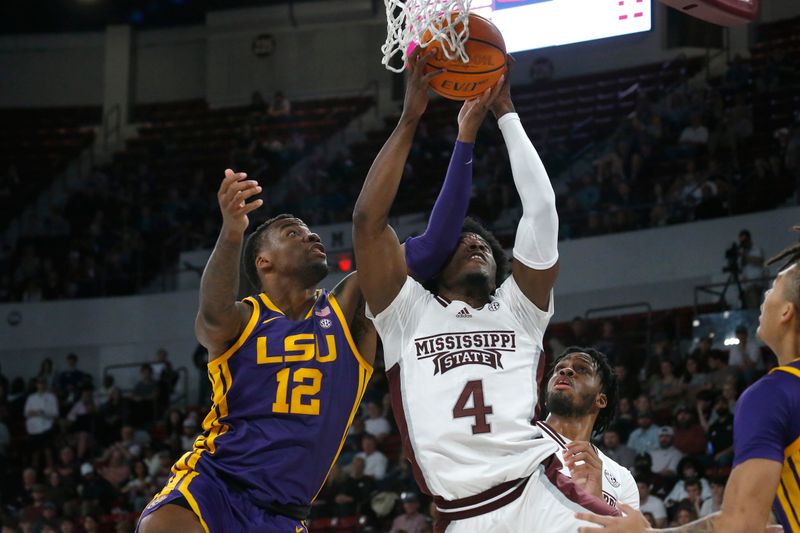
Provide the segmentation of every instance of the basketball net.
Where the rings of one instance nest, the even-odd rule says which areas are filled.
[[[409,54],[414,44],[424,48],[436,41],[443,43],[442,50],[448,59],[460,58],[464,63],[469,60],[464,47],[468,32],[468,17],[471,0],[385,0],[387,24],[387,40],[381,48],[383,55],[382,63],[388,70],[398,73],[406,68]],[[390,65],[391,58],[399,54],[402,60],[402,67],[397,68]]]

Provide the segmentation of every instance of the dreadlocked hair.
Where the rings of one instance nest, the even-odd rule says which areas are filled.
[[[767,261],[765,265],[771,265],[783,261],[783,265],[780,267],[779,272],[784,271],[792,265],[798,265],[798,267],[792,272],[790,276],[786,276],[784,283],[784,296],[796,306],[800,310],[800,242],[788,247]],[[796,225],[791,229],[795,232],[800,233],[800,225]]]
[[[554,361],[548,375],[552,375],[553,371],[559,362],[570,354],[575,353],[584,353],[590,356],[595,363],[601,375],[602,387],[602,393],[606,395],[607,405],[599,412],[592,430],[598,433],[604,432],[610,425],[616,414],[618,402],[618,381],[616,375],[609,362],[607,356],[603,353],[593,348],[574,346],[570,346],[565,349]]]
[[[496,266],[495,287],[499,287],[508,276],[510,271],[510,263],[501,245],[495,236],[478,220],[472,217],[466,217],[462,226],[461,234],[468,233],[473,233],[485,240],[490,247]],[[438,290],[441,272],[422,284],[425,288],[434,293]]]
[[[766,261],[766,265],[770,266],[783,260],[787,260],[779,270],[781,271],[790,266],[791,264],[796,263],[800,260],[800,242],[791,246],[789,246],[779,253]],[[800,225],[796,225],[792,227],[792,231],[800,233]]]
[[[244,245],[243,257],[245,274],[250,284],[259,291],[261,288],[261,283],[255,263],[260,248],[263,240],[262,237],[273,223],[283,219],[297,218],[293,215],[284,213],[271,218],[259,225],[247,238]]]

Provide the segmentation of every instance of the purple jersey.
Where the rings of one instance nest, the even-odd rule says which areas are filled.
[[[341,309],[334,296],[326,291],[318,291],[316,303],[303,320],[291,321],[263,293],[243,300],[252,306],[252,316],[240,337],[224,354],[208,363],[208,374],[213,386],[213,406],[203,422],[203,432],[195,441],[193,450],[186,453],[172,468],[176,478],[185,470],[213,476],[235,490],[241,491],[256,502],[309,505],[321,488],[342,447],[349,427],[355,415],[373,369],[358,352]]]
[[[734,423],[734,434],[735,466],[749,459],[759,458],[777,461],[784,466],[773,507],[773,511],[786,532],[800,532],[800,358],[787,365],[776,368],[745,391],[738,402]]]

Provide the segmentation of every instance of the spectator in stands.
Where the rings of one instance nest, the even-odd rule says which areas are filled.
[[[187,417],[182,424],[182,433],[180,441],[180,450],[191,450],[199,431],[197,421],[194,417]]]
[[[127,499],[132,509],[143,509],[147,502],[159,488],[152,482],[152,478],[149,474],[146,465],[141,461],[135,461],[133,471],[131,476],[120,490],[120,493]]]
[[[53,362],[51,358],[47,357],[48,358],[43,359],[41,363],[37,378],[41,378],[45,379],[48,384],[48,387],[52,389],[52,388],[56,386],[57,376],[55,372]]]
[[[129,480],[131,473],[128,461],[132,458],[127,449],[121,446],[112,446],[106,450],[102,457],[97,460],[99,474],[115,488],[120,488],[125,482]]]
[[[619,396],[618,409],[614,425],[618,428],[621,442],[627,442],[631,433],[636,427],[636,418],[634,409],[630,398],[625,396]]]
[[[153,378],[153,371],[150,364],[144,363],[140,368],[140,379],[134,386],[131,396],[131,400],[134,405],[133,413],[137,414],[137,422],[144,423],[151,421],[156,417],[156,403],[158,392],[158,384]]]
[[[97,475],[94,468],[91,463],[86,462],[82,464],[80,469],[81,479],[78,488],[81,498],[81,514],[85,515],[99,513],[111,508],[111,505],[116,497],[116,492],[113,486],[105,479]]]
[[[690,501],[686,501],[681,503],[677,509],[675,521],[672,524],[677,527],[684,526],[692,522],[698,518],[698,514],[695,508],[697,507],[696,503]]]
[[[24,409],[26,420],[26,430],[29,437],[29,450],[32,455],[32,464],[36,467],[40,467],[42,456],[49,468],[54,463],[50,446],[54,431],[54,423],[59,414],[57,396],[48,390],[46,379],[36,379],[36,391],[27,398]]]
[[[685,387],[688,399],[693,400],[698,391],[706,387],[708,383],[708,376],[702,369],[697,355],[691,355],[686,358],[684,366],[684,372],[681,378],[681,381]]]
[[[289,117],[291,110],[291,104],[282,91],[275,91],[272,101],[269,108],[269,116],[273,118],[282,118]]]
[[[172,364],[168,359],[168,351],[161,347],[156,354],[156,362],[152,365],[154,374],[154,378],[157,382],[158,391],[157,395],[157,399],[159,407],[159,412],[163,412],[169,405],[171,396],[178,381],[179,377]]]
[[[727,467],[731,465],[733,458],[733,416],[729,409],[728,402],[721,394],[714,403],[714,412],[717,416],[716,421],[710,424],[708,432],[711,453],[713,462],[718,465]]]
[[[381,405],[373,401],[367,402],[367,417],[364,423],[365,429],[366,432],[374,436],[380,443],[391,431],[391,427],[388,421],[383,415]]]
[[[402,492],[400,497],[403,507],[403,514],[395,518],[391,528],[390,533],[420,533],[428,526],[430,521],[428,517],[419,512],[420,501],[417,493],[412,491]]]
[[[697,422],[691,408],[685,404],[681,404],[676,409],[673,427],[674,431],[673,444],[682,454],[698,456],[704,454],[706,450],[707,441],[705,429]]]
[[[55,503],[58,508],[66,510],[68,505],[77,495],[74,488],[64,483],[60,473],[56,470],[51,470],[47,476],[47,483],[45,493],[45,499]]]
[[[417,485],[413,475],[410,461],[405,456],[402,451],[396,462],[390,467],[380,485],[382,489],[395,492],[401,493],[405,491],[412,491],[417,490]]]
[[[365,464],[365,474],[377,480],[382,480],[386,473],[388,461],[385,455],[377,449],[377,439],[371,433],[366,433],[362,438],[362,451],[355,456],[364,460]]]
[[[704,517],[721,510],[726,480],[722,478],[717,477],[712,479],[710,485],[711,497],[704,499],[699,514],[700,517]]]
[[[641,479],[637,479],[637,486],[639,491],[640,501],[640,505],[639,510],[643,513],[651,513],[654,519],[654,526],[657,528],[663,528],[667,522],[667,516],[666,509],[662,500],[650,493],[650,486],[647,481]]]
[[[99,438],[103,444],[107,444],[113,441],[120,432],[122,426],[130,421],[130,412],[129,403],[117,387],[113,387],[110,391],[109,397],[107,402],[101,406],[99,411],[101,432]]]
[[[622,443],[618,427],[615,424],[607,428],[603,434],[601,444],[599,447],[609,458],[621,465],[629,469],[633,468],[635,462],[636,452],[626,445]]]
[[[649,411],[643,411],[638,413],[637,418],[637,429],[633,430],[627,442],[628,447],[639,453],[651,452],[659,447],[659,437],[661,428],[653,423],[653,414]]]
[[[114,376],[110,374],[103,375],[102,386],[94,391],[93,395],[94,405],[99,408],[109,400],[115,381]]]
[[[709,355],[708,364],[709,369],[708,380],[716,390],[721,390],[725,382],[730,379],[738,380],[738,370],[728,365],[728,353],[718,350],[712,350]]]
[[[570,323],[570,329],[565,338],[564,341],[565,346],[590,346],[594,344],[594,340],[588,326],[581,316],[575,316]]]
[[[665,498],[665,504],[672,508],[688,497],[686,485],[691,481],[696,479],[699,483],[701,500],[711,497],[711,488],[707,479],[701,475],[698,462],[694,458],[688,457],[684,457],[680,462],[678,466],[679,479]]]
[[[749,338],[749,334],[747,326],[741,324],[735,328],[735,335],[739,343],[732,346],[729,353],[729,365],[740,368],[743,373],[746,382],[751,382],[755,376],[756,370],[763,370],[763,364],[760,347],[755,341],[750,342]]]
[[[57,462],[54,469],[60,476],[63,483],[72,488],[76,488],[80,477],[80,463],[75,456],[75,452],[73,448],[69,446],[63,446],[59,451]]]
[[[659,413],[665,411],[671,412],[676,404],[681,400],[685,393],[685,387],[681,380],[675,374],[673,368],[673,363],[668,359],[660,360],[659,367],[659,373],[651,377],[648,388],[652,397],[654,408]]]
[[[682,148],[680,155],[689,156],[699,155],[707,145],[709,138],[709,132],[707,128],[703,123],[702,116],[698,113],[694,113],[690,119],[690,123],[682,130],[678,140]]]
[[[750,231],[746,229],[739,231],[738,240],[738,247],[740,267],[740,279],[743,285],[745,301],[743,303],[746,309],[758,309],[761,303],[766,284],[762,278],[766,277],[767,272],[764,265],[764,250],[760,247],[754,244]]]
[[[90,436],[94,434],[95,430],[96,414],[96,409],[93,398],[93,391],[89,388],[84,388],[79,399],[71,408],[66,418],[69,433],[75,436],[78,458],[83,459],[86,453]]]
[[[652,461],[652,471],[656,474],[668,478],[675,478],[677,474],[677,469],[679,461],[683,458],[683,454],[679,450],[673,446],[673,429],[669,426],[662,426],[659,431],[658,436],[658,440],[659,444],[657,448],[649,451]]]
[[[335,500],[337,505],[336,516],[340,517],[354,515],[360,511],[361,507],[365,505],[373,491],[375,483],[373,478],[365,474],[365,463],[363,458],[358,456],[353,458],[349,468],[350,472],[342,487],[340,492],[336,495]]]
[[[71,406],[77,399],[80,393],[80,389],[87,381],[91,383],[91,376],[82,371],[77,367],[78,363],[78,356],[74,353],[69,353],[66,357],[67,368],[59,374],[57,381],[57,389],[60,397],[66,404]]]

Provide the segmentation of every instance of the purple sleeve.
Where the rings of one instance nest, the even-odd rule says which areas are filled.
[[[791,402],[785,386],[793,384],[785,378],[796,380],[793,376],[768,375],[758,381],[744,392],[738,402],[734,419],[734,466],[755,458],[772,460],[783,463],[785,447],[791,439],[787,439],[791,417]]]
[[[471,196],[472,174],[472,158],[473,144],[457,141],[450,162],[442,188],[431,213],[425,232],[421,235],[407,239],[405,243],[406,264],[418,281],[424,281],[437,274],[457,245]]]

